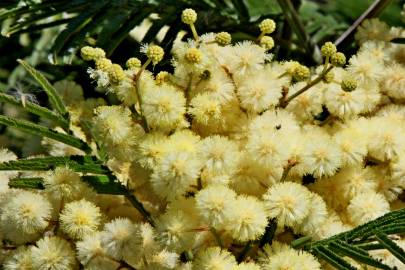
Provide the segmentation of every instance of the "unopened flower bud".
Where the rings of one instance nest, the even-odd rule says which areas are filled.
[[[346,58],[344,54],[340,52],[336,52],[338,53],[333,54],[331,58],[331,63],[335,66],[341,66],[345,65],[346,61]]]
[[[138,58],[134,57],[130,58],[129,58],[126,63],[126,67],[130,69],[138,68],[141,67],[141,62]]]
[[[95,66],[97,70],[100,70],[108,72],[110,69],[112,65],[112,61],[106,58],[100,58],[95,61]]]
[[[341,86],[342,90],[349,92],[354,91],[357,87],[357,81],[352,77],[348,77],[344,79],[343,79],[341,83]]]
[[[299,64],[294,70],[293,74],[292,75],[294,81],[299,82],[297,81],[302,81],[308,79],[310,75],[310,71],[309,68],[303,65]]]
[[[337,51],[337,49],[335,45],[331,42],[326,42],[321,48],[321,53],[323,57],[332,57]]]
[[[148,47],[146,53],[147,57],[151,60],[153,64],[156,64],[160,62],[163,58],[164,54],[164,50],[159,46],[155,45],[152,45]]]
[[[116,64],[112,64],[111,68],[109,69],[108,74],[110,80],[113,84],[117,84],[125,78],[125,73],[120,65]]]
[[[330,71],[326,73],[323,77],[324,78],[322,78],[325,83],[331,83],[333,81],[334,77],[334,72],[332,71]]]
[[[267,34],[269,34],[275,31],[276,27],[276,23],[271,19],[264,19],[259,25],[259,27],[262,33]]]
[[[260,45],[265,48],[265,49],[270,50],[274,47],[274,39],[272,37],[268,36],[263,36],[260,40]]]
[[[195,23],[195,22],[197,19],[197,13],[192,9],[188,8],[188,9],[183,10],[181,17],[183,23],[190,25],[191,24]]]
[[[106,55],[103,49],[99,48],[95,48],[88,46],[84,46],[86,47],[82,47],[80,53],[81,51],[81,56],[85,61],[96,60],[101,58],[105,58],[105,54]]]
[[[227,32],[219,32],[221,33],[217,33],[215,37],[215,41],[220,45],[225,46],[223,45],[227,45],[231,43],[231,35]]]
[[[189,62],[193,63],[197,63],[201,62],[202,56],[201,52],[196,48],[189,48],[186,53],[185,56],[186,60]]]
[[[155,79],[157,84],[160,85],[165,82],[169,81],[169,73],[165,71],[162,71],[157,74]]]

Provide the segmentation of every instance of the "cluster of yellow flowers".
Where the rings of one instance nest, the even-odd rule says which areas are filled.
[[[51,172],[34,174],[44,177],[45,190],[36,192],[8,189],[6,180],[0,183],[0,233],[6,244],[3,248],[4,269],[41,269],[57,270],[78,269],[80,264],[86,269],[111,269],[254,270],[313,270],[330,268],[309,253],[291,248],[288,244],[299,235],[323,239],[365,223],[405,204],[397,198],[405,188],[405,82],[405,47],[388,42],[393,38],[405,36],[404,28],[390,28],[377,18],[364,22],[355,36],[361,44],[360,50],[347,61],[330,41],[320,48],[325,63],[317,67],[309,68],[295,61],[274,62],[270,51],[275,43],[270,35],[276,28],[275,22],[267,18],[259,25],[261,33],[257,40],[231,44],[231,36],[226,32],[198,35],[194,25],[198,14],[188,8],[182,15],[182,21],[190,26],[194,38],[186,41],[177,40],[172,49],[174,73],[162,72],[155,75],[146,68],[161,61],[165,53],[161,47],[147,44],[141,49],[148,59],[143,63],[137,58],[128,59],[125,69],[109,60],[101,48],[83,47],[81,53],[84,60],[94,61],[95,67],[87,70],[99,89],[115,95],[122,104],[109,106],[99,99],[84,99],[82,89],[70,81],[59,82],[56,86],[70,111],[72,133],[108,154],[107,165],[147,208],[155,222],[149,224],[122,196],[97,194],[80,179],[80,175],[67,168],[58,168]],[[79,150],[47,140],[51,155],[83,154]],[[273,242],[259,248],[257,243],[262,237],[270,220],[276,220],[277,226]],[[372,254],[390,266],[403,270],[403,265],[387,251],[377,251]],[[238,255],[247,244],[253,246],[245,261],[238,262]],[[10,151],[0,150],[0,162],[17,159]],[[15,173],[2,173],[2,180],[14,177]],[[405,248],[405,239],[399,237],[396,243]],[[96,142],[89,141],[92,135]]]

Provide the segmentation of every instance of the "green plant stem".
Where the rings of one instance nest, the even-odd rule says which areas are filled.
[[[284,104],[281,104],[281,107],[284,108],[289,104],[289,102],[309,89],[318,83],[321,82],[324,77],[333,67],[331,64],[327,69],[306,85],[295,93],[293,94],[285,100]]]
[[[142,66],[141,68],[134,77],[133,80],[135,87],[136,95],[138,100],[139,110],[139,114],[142,120],[142,123],[144,128],[146,132],[149,132],[149,129],[148,124],[146,118],[143,112],[142,105],[142,96],[140,92],[140,87],[139,83],[142,73],[151,62],[151,59],[148,59]]]
[[[288,175],[288,174],[293,167],[294,167],[296,163],[294,162],[289,162],[285,168],[284,167],[283,173],[280,179],[280,182],[284,182],[286,179]]]
[[[190,24],[191,32],[192,30],[193,37],[198,44],[199,38],[199,37],[194,24],[192,24],[194,23]]]
[[[301,247],[305,245],[306,244],[311,241],[311,236],[303,236],[303,237],[293,240],[290,244],[292,247],[296,249]]]

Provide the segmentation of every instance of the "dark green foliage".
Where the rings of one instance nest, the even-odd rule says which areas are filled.
[[[38,4],[32,3],[26,6],[17,7],[17,0],[1,5],[8,9],[0,12],[0,22],[7,19],[12,20],[12,24],[2,32],[6,37],[23,33],[30,33],[56,25],[64,25],[64,29],[58,34],[51,49],[54,61],[59,60],[58,56],[64,56],[63,61],[70,63],[78,48],[88,43],[104,48],[109,56],[127,36],[130,31],[153,13],[160,16],[151,18],[152,25],[146,34],[140,42],[145,43],[156,42],[155,36],[166,24],[176,28],[180,21],[180,15],[183,9],[191,7],[199,11],[199,18],[197,22],[197,29],[201,29],[205,32],[226,30],[235,33],[241,32],[248,34],[255,34],[257,21],[261,18],[257,14],[263,16],[280,13],[278,9],[272,8],[267,13],[264,7],[274,7],[274,1],[266,1],[263,7],[263,1],[243,1],[239,0],[225,1],[215,0],[193,1],[177,1],[163,0],[159,1],[145,0],[57,0],[45,0]],[[178,31],[169,31],[164,38],[164,45],[170,47]],[[70,18],[61,18],[62,13],[69,14]],[[50,22],[45,20],[52,16],[57,16]],[[181,29],[187,29],[186,25],[179,24]]]
[[[305,243],[302,248],[325,260],[336,268],[344,270],[352,269],[356,269],[347,262],[343,257],[348,257],[362,264],[372,266],[381,269],[389,270],[391,268],[369,255],[368,251],[378,249],[387,249],[396,257],[401,261],[405,263],[405,252],[395,242],[390,239],[389,235],[400,234],[405,233],[405,208],[403,209],[394,211],[349,231],[338,234],[326,239],[314,242],[308,241],[308,237],[303,237],[304,241],[300,239],[295,240],[292,244],[301,242]],[[295,246],[302,246],[297,244]]]

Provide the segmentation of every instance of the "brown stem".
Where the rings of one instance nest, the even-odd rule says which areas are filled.
[[[289,102],[306,91],[318,83],[323,80],[324,76],[333,68],[333,66],[329,66],[328,68],[317,77],[295,93],[293,94],[285,100],[284,104],[279,105],[283,108],[285,108],[289,103]]]
[[[354,35],[355,31],[360,24],[366,19],[369,18],[376,17],[390,4],[391,0],[375,0],[361,16],[357,18],[355,22],[334,42],[336,46],[343,46],[349,42],[352,38]]]
[[[149,128],[147,122],[147,121],[143,112],[142,105],[142,97],[140,93],[140,88],[139,84],[140,78],[142,73],[151,62],[151,59],[148,59],[142,66],[140,69],[133,78],[133,82],[135,87],[136,95],[138,100],[139,108],[139,115],[140,115],[142,120],[143,126],[146,132],[149,132]]]

